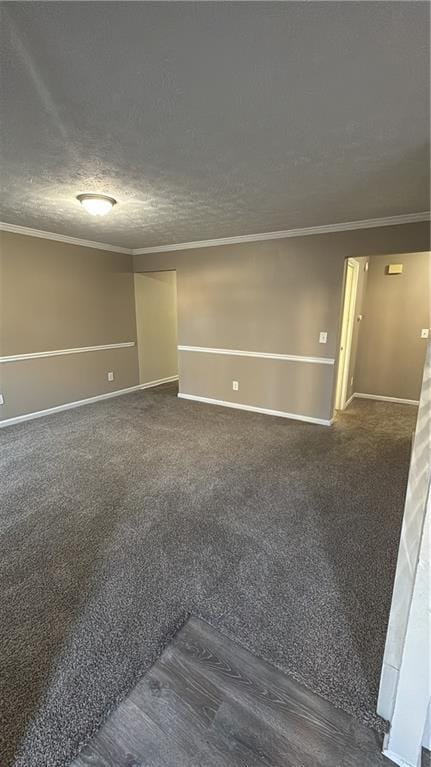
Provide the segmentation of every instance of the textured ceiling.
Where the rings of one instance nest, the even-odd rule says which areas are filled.
[[[153,3],[145,2],[11,2],[3,4],[4,22],[2,57],[2,182],[0,221],[133,248],[403,214],[428,210],[429,72],[429,4],[420,2]],[[119,203],[107,218],[92,219],[74,198],[84,191],[99,191],[116,197]]]

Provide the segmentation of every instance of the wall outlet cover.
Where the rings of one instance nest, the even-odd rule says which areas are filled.
[[[421,330],[421,338],[425,338],[425,339],[429,338],[429,328],[424,328],[422,329]]]
[[[112,382],[114,379],[114,373],[113,371],[109,371],[107,375],[108,381]]]
[[[239,382],[234,380],[233,382],[232,380],[232,388],[234,391],[238,391],[239,389]]]
[[[4,399],[3,394],[0,394],[0,405],[3,405],[4,403]]]
[[[327,335],[328,335],[326,331],[322,331],[319,335],[319,343],[327,343]]]

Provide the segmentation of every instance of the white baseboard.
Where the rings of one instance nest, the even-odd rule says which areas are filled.
[[[419,402],[418,400],[408,399],[378,395],[363,393],[359,393],[355,392],[352,396],[349,401],[350,402],[352,398],[359,398],[375,400],[388,402],[392,402],[402,404],[406,404],[418,406]]]
[[[388,759],[392,762],[399,767],[416,767],[418,766],[411,763],[405,760],[400,755],[393,752],[389,750],[383,749],[382,754]]]
[[[397,753],[386,747],[389,745],[390,735],[388,731],[384,736],[383,743],[382,754],[388,759],[399,767],[418,767],[418,765],[410,762],[405,759]],[[421,761],[419,759],[419,764]]]
[[[66,403],[39,411],[29,413],[17,416],[0,421],[0,428],[16,424],[48,415],[89,404],[102,400],[107,399],[129,393],[140,389],[139,385],[138,385],[102,394],[76,401]]]
[[[17,416],[0,421],[0,428],[39,418],[44,416],[90,404],[103,400],[140,390],[154,387],[164,383],[178,380],[178,375],[166,378],[157,380],[119,390],[114,391],[67,403],[42,410],[29,413]]]
[[[353,394],[352,394],[346,402],[344,406],[343,410],[345,410],[357,395]]]
[[[331,425],[333,419],[322,419],[304,415],[291,413],[238,403],[220,400],[182,393],[178,393],[177,397],[184,399],[231,408],[259,413],[274,416],[297,420],[310,423],[327,426]]]
[[[155,387],[165,383],[174,382],[179,380],[179,375],[174,375],[172,376],[147,382],[139,385],[138,389],[145,389]]]

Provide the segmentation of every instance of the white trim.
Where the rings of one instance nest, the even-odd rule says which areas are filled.
[[[315,424],[328,426],[332,424],[333,419],[321,419],[309,416],[264,408],[221,400],[182,393],[178,393],[177,397],[184,399],[241,410],[255,412],[262,414],[286,418]]]
[[[36,237],[87,247],[131,255],[141,255],[215,246],[233,244],[264,241],[269,240],[355,230],[429,221],[430,213],[426,211],[414,213],[404,214],[379,218],[300,228],[279,231],[219,238],[206,240],[139,248],[127,248],[45,231],[4,222],[0,222],[0,230],[23,235]]]
[[[178,375],[174,375],[172,376],[147,382],[139,385],[138,389],[145,389],[155,387],[167,383],[176,381],[180,380]]]
[[[401,398],[363,393],[359,393],[355,392],[352,396],[355,398],[360,398],[381,401],[392,402],[401,404],[405,404],[419,406],[419,401],[417,400]]]
[[[139,385],[102,394],[76,401],[63,404],[42,410],[9,418],[2,421],[0,421],[0,428],[20,423],[21,422],[31,420],[48,415],[89,404],[102,400],[118,396],[139,390],[141,387]]]
[[[4,231],[12,233],[52,240],[79,246],[86,247],[131,255],[134,255],[131,249],[98,242],[55,233],[3,222],[0,222],[0,231]]]
[[[135,346],[135,341],[130,342],[126,342],[86,347],[80,347],[67,349],[47,351],[28,353],[6,356],[0,357],[0,364],[32,359],[48,357],[59,356],[82,353],[99,351],[122,348],[133,347]]]
[[[336,387],[336,395],[335,400],[337,409],[343,411],[346,407],[346,399],[348,388],[348,380],[351,364],[351,357],[359,280],[359,276],[360,264],[355,258],[348,258],[345,265],[342,318],[339,346],[337,378]],[[349,284],[349,270],[353,269],[353,273],[350,284],[350,294],[348,290]]]
[[[364,220],[324,225],[270,232],[196,241],[133,249],[133,255],[141,255],[191,249],[233,244],[245,243],[312,235],[372,228],[395,225],[428,221],[431,213],[421,212]]]
[[[404,759],[398,754],[390,750],[383,748],[382,754],[388,759],[400,767],[416,767],[418,766],[413,764],[409,762]]]
[[[334,365],[335,361],[333,358],[304,356],[272,353],[258,352],[208,347],[203,347],[178,345],[178,351],[195,352],[234,356],[241,356],[280,360],[313,363],[330,365]]]
[[[352,394],[348,399],[345,404],[344,409],[345,410],[353,400],[355,398],[355,394]]]
[[[24,421],[31,420],[58,412],[78,407],[125,394],[149,388],[155,387],[161,384],[176,381],[180,378],[176,375],[164,379],[160,379],[119,390],[98,395],[85,399],[67,403],[42,410],[14,417],[0,421],[0,428],[16,424]]]

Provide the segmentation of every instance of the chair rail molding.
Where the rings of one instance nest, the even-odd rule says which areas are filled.
[[[0,357],[0,364],[8,363],[40,358],[60,356],[73,354],[84,353],[115,349],[135,347],[136,343],[135,341],[128,341],[130,342],[125,342],[83,347],[70,348],[66,349],[35,352],[11,355]]]
[[[333,358],[310,356],[284,354],[228,349],[209,347],[205,347],[182,345],[178,345],[177,350],[183,352],[193,352],[232,356],[254,357],[258,358],[311,363],[316,364],[335,365],[335,359]]]

